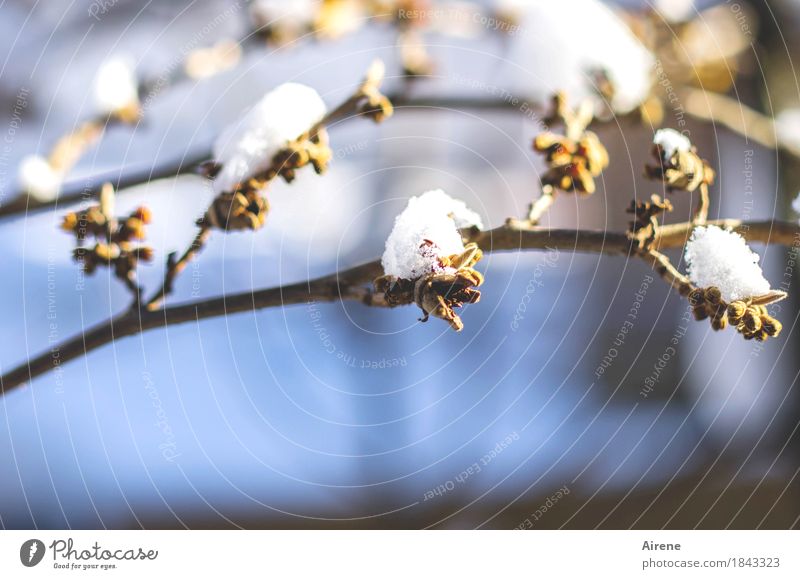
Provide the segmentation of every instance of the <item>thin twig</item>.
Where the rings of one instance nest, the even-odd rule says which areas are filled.
[[[639,254],[644,260],[649,262],[651,266],[669,286],[675,290],[681,295],[687,295],[694,287],[686,276],[680,273],[671,262],[667,256],[653,249],[644,250]]]
[[[696,225],[703,225],[706,223],[708,215],[710,203],[708,185],[703,181],[698,188],[699,196],[696,208],[693,215],[693,223]]]
[[[204,224],[199,226],[198,232],[192,242],[179,259],[175,260],[176,252],[170,253],[168,257],[164,280],[161,287],[145,305],[146,309],[150,311],[157,310],[163,302],[166,296],[172,292],[175,278],[184,270],[186,266],[204,247],[210,235],[211,229]]]
[[[83,122],[73,131],[63,136],[57,141],[49,155],[48,160],[51,167],[62,174],[67,174],[75,165],[86,151],[97,143],[107,126],[114,122],[104,116]]]
[[[380,260],[371,262],[313,280],[251,292],[246,292],[167,307],[154,311],[143,309],[127,312],[87,330],[51,348],[44,353],[29,360],[0,377],[0,390],[4,393],[22,385],[69,361],[121,338],[156,328],[236,313],[306,303],[310,301],[326,302],[352,300],[371,306],[385,306],[382,297],[363,286],[382,274]],[[470,240],[476,242],[484,252],[535,250],[554,248],[562,250],[638,257],[645,259],[650,266],[663,269],[661,273],[673,287],[684,277],[669,264],[665,264],[652,252],[641,252],[626,233],[571,229],[521,228],[505,225],[492,230],[474,233]],[[800,226],[795,223],[772,221],[747,222],[729,220],[710,222],[715,225],[731,227],[751,241],[785,245],[800,244]],[[682,247],[695,225],[687,222],[661,227],[656,242],[661,249]]]
[[[0,205],[0,218],[60,207],[80,202],[88,202],[98,198],[102,186],[106,183],[111,183],[120,195],[127,188],[165,178],[175,177],[182,174],[197,173],[203,162],[209,159],[210,149],[172,160],[163,164],[141,169],[117,170],[65,184],[62,188],[57,199],[52,201],[38,201],[20,192],[16,194],[9,203]]]
[[[551,208],[555,201],[556,191],[551,187],[545,186],[543,192],[534,202],[529,205],[528,216],[523,220],[519,220],[515,218],[509,218],[506,223],[510,227],[518,229],[523,229],[527,227],[532,227],[538,225],[546,212]]]

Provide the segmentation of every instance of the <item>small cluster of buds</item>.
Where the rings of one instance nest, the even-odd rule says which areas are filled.
[[[482,258],[482,252],[474,242],[466,245],[463,253],[439,258],[439,269],[415,280],[408,280],[390,276],[379,277],[374,282],[375,290],[383,293],[387,304],[391,307],[416,303],[423,313],[422,322],[427,321],[430,316],[446,320],[455,331],[461,331],[465,325],[453,309],[468,303],[477,303],[480,298],[480,291],[475,289],[483,283],[483,275],[472,267]]]
[[[659,195],[652,194],[649,201],[640,201],[632,200],[630,205],[626,210],[626,212],[633,215],[633,220],[629,222],[629,233],[631,237],[638,239],[640,247],[646,247],[650,245],[655,238],[658,227],[658,216],[664,213],[672,211],[673,207],[670,201],[666,199],[662,199]]]
[[[227,231],[258,230],[264,225],[269,208],[269,204],[265,197],[260,193],[264,183],[252,178],[247,184],[245,189],[234,192],[227,192],[219,194],[213,201],[203,216],[197,222],[198,227],[214,228]]]
[[[586,130],[593,118],[593,108],[587,100],[575,111],[571,110],[563,93],[557,93],[553,98],[553,111],[548,117],[548,122],[562,122],[565,128],[565,135],[546,132],[539,135],[533,140],[533,150],[544,154],[549,169],[541,179],[542,185],[552,187],[563,191],[591,194],[596,190],[594,179],[608,166],[609,158],[607,151],[595,133]]]
[[[145,239],[145,226],[151,221],[151,212],[145,207],[139,207],[128,216],[120,220],[113,216],[114,208],[114,190],[110,184],[105,184],[101,192],[100,204],[77,212],[68,213],[63,219],[62,229],[74,235],[78,246],[73,252],[74,259],[81,263],[83,271],[88,274],[92,273],[100,266],[112,267],[116,276],[125,282],[131,289],[135,287],[135,272],[139,261],[151,261],[153,257],[153,249],[135,242]],[[82,247],[89,237],[96,239],[94,246],[89,249]]]
[[[727,303],[723,300],[719,288],[710,287],[708,288],[696,288],[689,293],[689,301],[693,308],[693,313],[696,320],[710,319],[713,330],[722,330],[731,325],[747,340],[755,339],[759,341],[763,341],[770,337],[777,337],[781,331],[782,325],[779,321],[768,314],[765,302],[772,302],[768,295],[744,300],[737,300]]]
[[[318,175],[324,173],[332,157],[332,152],[330,148],[327,132],[323,127],[311,134],[305,134],[289,144],[276,154],[269,169],[262,175],[255,177],[267,182],[280,175],[288,184],[295,180],[297,170],[310,164]]]
[[[287,183],[291,183],[296,178],[297,170],[310,164],[318,175],[325,172],[332,157],[327,131],[322,127],[317,127],[307,132],[287,144],[272,157],[269,167],[238,183],[232,188],[232,193],[241,193],[246,195],[254,191],[259,191],[265,188],[271,180],[279,176],[283,178]],[[209,178],[215,178],[223,167],[215,162],[211,161],[204,164],[202,168],[203,175]]]
[[[665,184],[669,192],[677,190],[690,192],[694,191],[702,185],[711,185],[715,177],[715,173],[705,160],[699,157],[695,146],[689,144],[687,139],[687,146],[666,147],[661,144],[655,142],[652,148],[652,155],[657,160],[657,165],[646,165],[644,174],[651,179],[661,181]]]
[[[609,159],[607,151],[595,134],[587,131],[576,141],[564,136],[548,132],[538,135],[533,142],[533,149],[544,154],[549,169],[542,177],[541,181],[543,185],[549,185],[563,191],[590,194],[596,190],[594,178],[600,175],[603,169],[608,165]]]
[[[269,204],[263,193],[271,181],[280,176],[289,184],[295,179],[299,169],[311,164],[317,174],[321,174],[326,170],[333,155],[325,125],[332,120],[354,112],[380,122],[393,114],[393,107],[389,99],[380,92],[379,87],[384,75],[384,66],[379,60],[371,65],[364,80],[347,102],[323,118],[324,105],[318,95],[311,89],[289,83],[268,94],[265,98],[277,97],[277,92],[282,90],[281,96],[285,98],[286,91],[291,87],[291,95],[302,89],[302,98],[318,101],[323,110],[319,114],[321,118],[302,134],[283,143],[277,152],[271,152],[267,166],[238,182],[225,182],[224,190],[217,195],[204,215],[197,222],[198,226],[228,231],[260,229],[264,225],[269,208]],[[219,179],[225,172],[225,163],[214,160],[203,165],[203,173],[206,177]],[[250,122],[258,123],[262,121],[263,114]]]

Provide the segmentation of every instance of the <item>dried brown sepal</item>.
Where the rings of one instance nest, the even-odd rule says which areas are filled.
[[[459,331],[463,328],[463,322],[453,309],[468,303],[477,303],[480,298],[480,292],[475,288],[483,282],[483,276],[470,268],[463,268],[453,273],[432,274],[417,281],[414,294],[415,301],[424,314],[420,321],[426,321],[430,315],[447,321],[454,330]]]
[[[414,280],[410,280],[389,276],[381,276],[373,282],[376,291],[383,293],[387,304],[391,307],[416,303],[423,313],[421,321],[427,321],[430,316],[445,320],[456,331],[463,329],[463,323],[454,309],[469,303],[477,303],[480,298],[480,293],[476,288],[484,282],[483,275],[472,267],[482,258],[482,251],[473,243],[468,243],[461,254],[456,254],[440,258],[440,264],[444,271],[433,272]]]
[[[720,290],[714,286],[708,288],[696,288],[691,291],[688,297],[696,320],[710,319],[713,330],[722,330],[729,326],[735,327],[737,331],[747,340],[755,339],[759,341],[763,341],[770,337],[777,337],[782,329],[782,324],[768,313],[765,305],[756,302],[770,299],[774,301],[783,298],[773,294],[781,294],[786,297],[784,292],[772,292],[763,296],[757,296],[743,300],[738,300],[728,303],[722,299]]]
[[[393,307],[403,305],[408,305],[414,302],[414,281],[395,277],[396,276],[382,276],[375,279],[373,284],[376,291],[384,294],[387,305]]]

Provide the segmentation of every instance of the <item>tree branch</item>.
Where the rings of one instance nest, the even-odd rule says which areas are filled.
[[[72,337],[0,376],[0,392],[6,393],[63,364],[121,338],[138,334],[152,329],[236,313],[306,303],[310,301],[327,302],[348,300],[357,301],[369,306],[387,306],[382,297],[364,286],[383,273],[377,260],[326,276],[289,285],[189,302],[152,311],[142,308],[127,312]],[[528,226],[504,225],[493,230],[476,232],[468,237],[486,252],[540,250],[550,248],[571,251],[639,257],[655,269],[676,289],[685,278],[669,264],[660,259],[658,253],[638,249],[637,244],[624,233],[592,230],[551,229]],[[722,220],[709,223],[735,230],[752,242],[791,245],[800,243],[800,227],[796,223],[773,221],[745,222],[737,220]],[[661,249],[682,247],[695,225],[687,222],[660,227],[654,245]]]
[[[753,142],[770,149],[780,149],[796,157],[800,157],[800,149],[795,144],[779,139],[776,129],[774,119],[761,113],[737,100],[726,95],[692,88],[682,90],[682,98],[686,113],[699,120],[720,124],[749,141]]]
[[[40,202],[30,198],[22,192],[16,192],[9,203],[0,206],[0,218],[93,199],[97,196],[103,183],[110,182],[119,190],[158,179],[198,172],[200,166],[212,156],[209,148],[149,169],[128,171],[122,169],[65,184],[57,201]],[[724,95],[702,91],[698,89],[691,89],[684,92],[686,102],[685,107],[687,114],[700,120],[719,123],[745,138],[771,149],[778,147],[799,158],[800,150],[788,143],[777,142],[773,120]],[[487,110],[513,112],[520,112],[521,107],[508,100],[467,97],[436,97],[408,98],[401,94],[389,94],[388,98],[395,106],[395,110],[433,111],[445,109],[454,110]],[[594,120],[593,125],[620,121],[623,117],[616,116],[609,119]],[[633,119],[633,115],[627,115],[626,119]]]
[[[16,193],[9,203],[0,205],[0,218],[29,213],[64,206],[83,201],[89,201],[99,198],[99,193],[105,183],[111,183],[119,193],[125,188],[147,183],[154,180],[173,177],[183,174],[198,173],[200,166],[210,157],[210,149],[181,157],[151,168],[132,170],[115,170],[95,176],[88,177],[81,181],[73,181],[65,184],[62,188],[58,198],[53,201],[39,201],[21,192]]]
[[[0,218],[29,213],[85,201],[90,201],[98,197],[103,183],[111,182],[119,194],[124,189],[159,179],[176,177],[183,174],[200,174],[203,164],[211,159],[212,154],[210,145],[203,149],[151,168],[129,171],[122,168],[103,174],[65,183],[57,199],[52,201],[39,201],[30,197],[20,190],[12,194],[10,202],[3,204],[0,199]],[[396,111],[439,111],[444,109],[519,111],[521,107],[512,105],[510,101],[480,98],[408,98],[400,94],[390,94],[386,97],[393,103]],[[352,114],[352,101],[347,101],[326,116],[323,122],[329,125],[341,120],[348,114]],[[614,121],[620,121],[618,116]]]
[[[199,226],[198,232],[192,242],[179,259],[175,259],[177,252],[169,253],[163,282],[161,287],[145,305],[146,309],[152,311],[156,310],[160,307],[164,300],[172,291],[175,278],[181,273],[192,259],[203,249],[212,231],[208,225],[204,224]]]

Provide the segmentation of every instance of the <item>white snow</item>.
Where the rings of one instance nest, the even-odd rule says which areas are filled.
[[[712,225],[695,228],[686,246],[685,253],[689,278],[697,286],[703,288],[714,286],[719,288],[725,301],[729,302],[765,294],[770,291],[770,284],[764,277],[758,262],[760,257],[748,247],[743,237],[736,233]]]
[[[666,159],[670,159],[677,151],[681,151],[685,152],[691,150],[691,141],[683,134],[673,129],[667,128],[657,130],[653,139],[654,144],[660,146]]]
[[[792,205],[793,210],[797,213],[800,214],[800,193],[798,193],[797,197],[793,200]]]
[[[63,175],[52,167],[46,159],[38,155],[28,155],[21,161],[18,172],[18,177],[21,188],[39,201],[45,202],[54,200],[57,196],[63,180]]]
[[[133,59],[127,56],[115,55],[106,60],[99,68],[94,80],[94,102],[98,111],[104,114],[111,114],[134,103],[138,102],[138,84],[134,70]]]
[[[668,21],[673,23],[684,22],[692,18],[693,15],[697,13],[693,0],[655,0],[654,5],[655,10]]]
[[[778,141],[800,150],[800,109],[796,108],[790,108],[782,111],[775,117],[774,124],[776,132],[778,137]]]
[[[314,21],[317,11],[321,5],[320,0],[253,0],[249,6],[250,14],[257,26],[282,25],[300,29],[305,26],[310,26]]]
[[[515,3],[520,14],[519,31],[514,34],[508,56],[509,65],[503,71],[503,76],[510,79],[509,91],[520,97],[531,97],[546,104],[556,91],[564,90],[573,102],[578,102],[584,97],[597,97],[592,72],[605,71],[616,90],[611,105],[616,112],[623,113],[633,110],[650,94],[655,66],[655,59],[633,34],[628,26],[610,9],[597,0],[528,0]]]
[[[304,133],[324,117],[326,110],[323,100],[313,88],[297,83],[285,83],[272,90],[223,132],[214,143],[213,152],[214,160],[223,166],[214,181],[214,188],[217,193],[229,190],[239,182],[269,167],[274,155],[289,142]]]
[[[461,253],[465,249],[458,229],[472,226],[483,227],[480,216],[468,208],[464,202],[454,199],[440,189],[426,192],[418,197],[412,197],[403,212],[399,214],[395,221],[394,226],[387,240],[382,262],[385,274],[405,279],[416,279],[428,273],[446,271],[440,265],[438,257]]]

